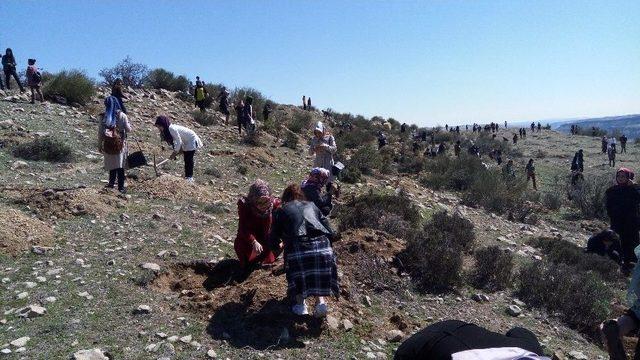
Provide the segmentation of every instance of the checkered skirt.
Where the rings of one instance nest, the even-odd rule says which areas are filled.
[[[288,294],[292,299],[297,295],[301,295],[305,298],[311,296],[339,296],[339,288],[336,258],[331,247],[330,241],[325,235],[309,239],[297,239],[292,241],[289,245],[285,254],[285,266],[286,276],[288,283]]]

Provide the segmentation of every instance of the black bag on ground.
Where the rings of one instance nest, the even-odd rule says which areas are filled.
[[[340,162],[336,162],[332,167],[331,171],[332,175],[336,176],[336,177],[344,170],[345,166],[344,164]]]
[[[127,162],[130,169],[148,165],[148,164],[147,160],[142,151],[137,151],[135,152],[130,154],[127,158]]]

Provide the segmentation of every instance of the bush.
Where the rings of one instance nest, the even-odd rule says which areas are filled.
[[[256,115],[256,119],[260,121],[264,120],[262,113],[263,108],[267,100],[263,94],[259,91],[255,89],[248,87],[243,87],[241,88],[236,88],[232,91],[230,95],[230,99],[236,99],[240,98],[244,100],[247,96],[251,96],[253,99],[252,107]],[[211,92],[210,93],[211,96],[216,96],[219,92],[219,90]]]
[[[302,111],[295,111],[293,117],[288,125],[289,130],[295,133],[301,133],[312,128],[313,119],[311,113]]]
[[[353,168],[357,168],[362,174],[371,175],[374,169],[380,168],[381,163],[381,159],[380,155],[376,149],[371,145],[361,147],[353,154],[348,162],[348,166]]]
[[[472,283],[478,288],[482,288],[493,291],[503,290],[509,287],[512,275],[514,265],[513,258],[513,254],[509,251],[496,246],[491,246],[482,248],[476,251],[474,255],[476,265],[472,275]]]
[[[360,170],[356,167],[351,167],[347,166],[341,173],[340,178],[343,182],[348,183],[354,184],[360,182],[362,177],[362,174]]]
[[[463,202],[470,205],[479,205],[490,211],[498,213],[502,213],[520,206],[523,202],[523,197],[526,187],[526,182],[513,180],[509,182],[505,182],[501,173],[495,170],[486,170],[476,174],[476,176],[473,180],[472,185],[463,195]]]
[[[605,193],[610,184],[610,178],[606,176],[594,177],[585,177],[580,188],[574,189],[571,197],[573,205],[579,209],[583,217],[587,219],[591,219],[595,218],[600,219],[607,219],[607,215],[605,203]]]
[[[610,315],[610,303],[613,296],[612,292],[600,276],[594,273],[580,271],[573,267],[563,264],[557,264],[538,261],[524,265],[518,275],[518,287],[517,294],[520,299],[535,307],[544,308],[553,313],[558,313],[561,319],[569,325],[580,330],[590,330],[598,323]]]
[[[340,132],[336,135],[336,141],[339,151],[343,151],[347,149],[355,149],[359,147],[370,143],[375,140],[375,136],[373,134],[373,130],[366,129],[359,127],[354,127],[353,130],[344,130]]]
[[[561,208],[563,202],[562,197],[559,193],[555,192],[546,192],[542,194],[542,202],[545,207],[551,210],[557,210]]]
[[[248,167],[245,165],[239,165],[237,168],[237,172],[242,175],[247,175],[248,171]]]
[[[77,103],[83,105],[87,104],[96,93],[94,81],[87,76],[83,71],[74,69],[69,71],[65,70],[53,75],[44,83],[43,92],[44,96],[48,98],[52,98],[55,96],[61,96],[65,98],[68,104]]]
[[[255,147],[261,147],[266,145],[264,141],[264,134],[262,130],[258,129],[255,130],[247,133],[243,137],[242,141],[244,144]]]
[[[28,160],[56,162],[69,162],[73,160],[73,155],[71,147],[62,140],[57,138],[47,137],[43,137],[41,138],[37,138],[31,142],[20,144],[13,149],[14,156]]]
[[[460,191],[469,189],[473,184],[475,179],[478,175],[487,171],[479,158],[463,153],[459,157],[455,158],[444,156],[440,156],[426,162],[425,166],[429,174],[424,177],[420,180],[422,185],[435,189],[441,189],[456,190]]]
[[[408,156],[402,156],[398,164],[398,172],[402,173],[411,174],[418,174],[424,169],[426,165],[426,161],[421,157],[412,154]]]
[[[530,245],[539,249],[546,255],[546,259],[551,262],[561,264],[566,264],[575,267],[578,272],[594,272],[600,275],[604,279],[608,281],[617,281],[621,279],[619,275],[617,264],[607,257],[600,256],[596,254],[586,253],[584,249],[566,240],[541,237],[529,241]]]
[[[218,121],[217,120],[216,116],[210,113],[204,112],[202,112],[198,110],[192,112],[192,114],[194,121],[203,126],[209,126],[214,124]]]
[[[420,223],[421,216],[417,207],[414,203],[404,196],[395,195],[377,194],[372,194],[374,193],[360,196],[338,209],[337,216],[340,221],[339,229],[342,231],[353,228],[370,228],[385,231],[393,235],[400,237],[405,237],[414,228]],[[392,224],[395,220],[396,224]]]
[[[222,178],[223,174],[222,173],[218,168],[214,166],[209,166],[211,167],[205,168],[204,172],[206,175],[210,175],[215,177],[218,178]]]
[[[144,80],[145,85],[152,88],[157,89],[163,89],[171,91],[175,91],[188,92],[189,88],[189,81],[184,75],[176,76],[171,72],[161,68],[158,68],[153,70],[148,74]]]
[[[104,78],[106,85],[112,86],[116,79],[120,78],[122,81],[124,86],[139,87],[141,86],[148,73],[148,69],[147,66],[139,63],[134,63],[128,55],[127,57],[115,66],[111,68],[102,69],[99,73],[100,76]]]
[[[299,142],[298,137],[295,133],[289,132],[288,131],[285,137],[283,145],[288,148],[295,150],[297,149],[298,143]]]
[[[462,278],[461,273],[463,262],[463,253],[472,247],[475,239],[473,224],[469,221],[455,214],[451,216],[445,212],[435,213],[431,220],[424,227],[422,231],[409,239],[405,250],[399,255],[404,265],[410,273],[418,289],[425,291],[443,291],[460,284]]]
[[[594,128],[590,127],[585,128],[579,127],[578,126],[578,130],[577,135],[586,136],[602,137],[606,135],[607,135],[607,131],[597,127]]]

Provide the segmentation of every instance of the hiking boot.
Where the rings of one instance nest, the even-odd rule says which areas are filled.
[[[615,360],[626,360],[627,358],[622,342],[620,338],[619,328],[617,324],[616,320],[608,320],[601,325],[601,330],[604,336],[605,340],[605,346],[609,353],[610,359]]]
[[[306,302],[303,301],[303,304],[297,304],[293,305],[292,310],[293,313],[300,316],[309,314],[307,304],[306,306]]]
[[[119,188],[118,191],[122,194],[126,194],[127,192],[126,188]]]
[[[193,184],[195,183],[195,181],[193,177],[187,177],[186,180],[188,183]]]
[[[314,317],[319,318],[323,318],[327,316],[328,310],[328,305],[325,303],[320,303],[315,306],[314,313]]]

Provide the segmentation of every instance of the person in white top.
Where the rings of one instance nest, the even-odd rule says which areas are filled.
[[[155,125],[159,130],[160,132],[161,139],[165,141],[172,146],[173,152],[170,157],[170,159],[175,160],[178,154],[182,153],[184,157],[185,167],[185,177],[189,182],[193,182],[194,160],[196,150],[204,145],[198,135],[192,130],[183,126],[172,124],[167,116],[162,115],[157,117]]]

